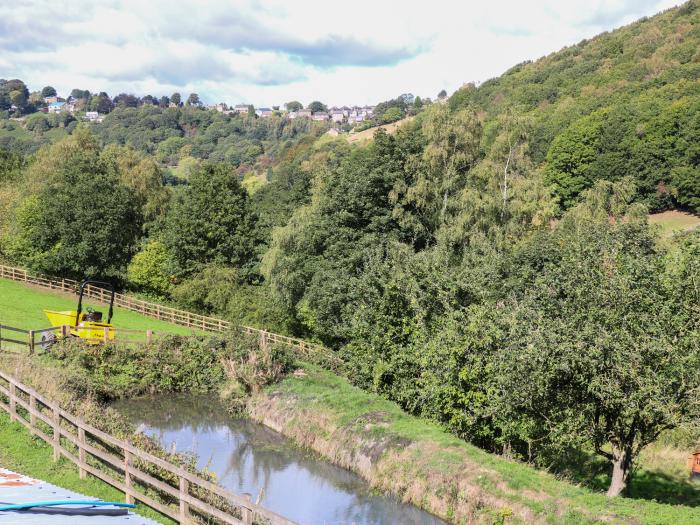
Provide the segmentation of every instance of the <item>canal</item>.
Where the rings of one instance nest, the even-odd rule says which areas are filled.
[[[404,504],[391,497],[373,492],[363,479],[349,471],[331,464],[316,454],[299,448],[277,432],[252,421],[228,416],[216,398],[171,396],[120,401],[113,406],[137,425],[141,431],[158,440],[166,448],[193,454],[199,467],[214,472],[222,485],[235,493],[250,493],[254,500],[261,496],[260,503],[271,510],[303,525],[443,525],[445,522],[411,505]]]

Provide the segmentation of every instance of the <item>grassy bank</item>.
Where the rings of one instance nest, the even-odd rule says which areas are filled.
[[[7,468],[38,479],[46,481],[64,488],[107,501],[122,501],[124,497],[123,493],[89,474],[85,479],[80,479],[77,467],[65,458],[61,458],[57,463],[52,461],[52,448],[39,438],[32,437],[24,427],[18,423],[11,423],[8,416],[5,412],[0,412],[0,466]],[[165,524],[170,524],[175,522],[140,504],[136,509],[137,513]]]
[[[306,375],[291,377],[267,389],[248,403],[251,417],[281,432],[301,444],[319,452],[336,463],[359,473],[377,489],[393,493],[403,499],[455,523],[502,524],[509,523],[541,523],[582,524],[607,523],[663,525],[700,524],[700,513],[692,507],[665,504],[630,498],[608,499],[604,494],[573,485],[523,464],[489,454],[446,433],[437,426],[407,415],[396,405],[353,387],[346,381],[314,366],[304,366]]]
[[[29,329],[45,328],[51,326],[42,310],[74,310],[77,305],[77,296],[50,291],[26,285],[6,279],[0,279],[0,323],[20,328]],[[192,329],[151,318],[119,307],[115,307],[113,322],[117,328],[144,330],[149,329],[160,332],[185,335],[194,333]],[[106,307],[92,300],[84,301],[84,307],[90,306],[106,313]]]

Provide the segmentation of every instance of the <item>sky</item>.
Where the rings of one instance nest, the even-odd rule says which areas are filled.
[[[250,103],[260,106],[281,105],[294,99],[306,104],[316,99],[332,105],[377,103],[407,93],[434,98],[443,87],[450,94],[466,82],[482,82],[525,60],[534,60],[569,45],[679,4],[678,0],[431,0],[419,2],[411,0],[206,0],[202,1],[156,0],[101,1],[97,0],[25,0],[7,5],[0,20],[0,78],[22,78],[32,92],[50,84],[65,96],[74,88],[108,92],[112,96],[125,92],[142,96],[198,93],[205,103]]]

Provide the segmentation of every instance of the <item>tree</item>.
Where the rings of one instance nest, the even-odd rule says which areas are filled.
[[[412,229],[422,238],[432,238],[439,228],[461,207],[454,197],[464,188],[468,181],[466,174],[474,165],[480,156],[479,146],[482,134],[481,124],[473,111],[466,109],[453,114],[445,105],[436,105],[426,111],[426,116],[422,129],[427,145],[422,153],[422,167],[408,174],[407,180],[396,186],[390,197],[396,204],[396,214],[402,217],[402,221],[413,223]]]
[[[251,236],[254,220],[249,208],[247,191],[241,186],[233,169],[223,164],[203,163],[190,177],[188,186],[175,199],[166,220],[163,242],[171,253],[179,271],[185,274],[190,273],[209,263],[235,266],[240,268],[249,264],[253,248]]]
[[[584,196],[585,201],[566,215],[554,234],[535,249],[541,254],[537,276],[520,299],[508,302],[501,310],[509,327],[507,337],[497,361],[501,401],[494,411],[499,414],[505,433],[515,441],[524,440],[528,447],[551,449],[555,455],[565,454],[573,447],[589,447],[610,462],[612,472],[608,495],[617,496],[626,487],[634,462],[643,448],[655,440],[662,431],[697,419],[700,396],[697,386],[700,381],[700,342],[695,334],[700,324],[696,302],[700,297],[697,288],[690,284],[700,278],[697,243],[667,267],[643,216],[643,210],[623,205],[634,192],[602,181]]]
[[[165,108],[169,107],[170,100],[169,97],[165,96],[162,96],[159,100],[158,104],[160,108]]]
[[[447,93],[445,89],[443,89],[438,93],[437,97],[440,101],[441,100],[447,97]]]
[[[397,121],[404,117],[404,112],[398,107],[392,107],[383,112],[381,119],[382,123],[389,123]]]
[[[88,107],[91,111],[96,111],[102,114],[110,113],[114,107],[112,100],[106,92],[100,92],[100,93],[91,97],[89,102]]]
[[[421,109],[423,106],[423,102],[420,96],[416,96],[413,105],[415,109]]]
[[[700,213],[700,165],[694,167],[684,166],[675,168],[672,172],[672,179],[674,186],[678,191],[677,201],[683,206],[691,208]]]
[[[89,99],[91,95],[90,91],[88,90],[83,90],[75,88],[71,91],[70,95],[72,98],[80,100],[85,99]]]
[[[86,129],[79,127],[71,136],[41,151],[28,173],[29,181],[40,188],[35,197],[37,205],[31,219],[21,222],[21,236],[31,240],[31,247],[25,254],[24,262],[33,269],[45,273],[79,279],[90,277],[117,279],[122,277],[140,230],[141,217],[135,207],[131,191],[120,183],[117,177],[100,158],[100,150],[94,138]]]
[[[191,106],[200,106],[201,102],[198,94],[194,93],[191,93],[188,98],[186,104],[186,105]]]
[[[171,259],[166,247],[160,241],[151,241],[143,246],[141,250],[135,254],[128,266],[127,271],[128,281],[143,290],[163,296],[167,295],[172,287],[171,274]]]
[[[46,87],[42,88],[41,93],[43,97],[49,97],[56,96],[57,94],[56,89],[51,86],[44,86]]]
[[[321,102],[319,101],[313,101],[307,106],[307,110],[308,109],[314,113],[319,112],[323,112],[327,111],[327,106]]]
[[[294,112],[301,110],[304,106],[298,101],[292,101],[285,104],[287,111]]]
[[[115,106],[125,108],[133,108],[137,107],[140,103],[140,98],[132,94],[121,93],[115,97],[113,102]]]
[[[172,94],[170,98],[170,101],[177,106],[179,106],[181,103],[181,94],[178,92],[176,92]]]

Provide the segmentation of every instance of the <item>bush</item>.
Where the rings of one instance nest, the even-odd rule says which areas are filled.
[[[169,253],[167,249],[161,242],[155,241],[151,241],[144,246],[132,259],[127,268],[127,277],[129,282],[142,290],[161,296],[166,296],[169,292],[172,286],[170,267],[171,267],[171,261]]]
[[[81,398],[90,397],[103,401],[149,394],[180,393],[204,394],[218,391],[228,381],[226,397],[231,397],[231,391],[237,391],[247,395],[278,379],[291,368],[293,357],[287,346],[269,345],[260,349],[259,336],[245,334],[237,329],[226,334],[213,336],[178,336],[170,335],[157,339],[149,345],[132,345],[115,342],[97,345],[90,345],[79,339],[69,339],[59,342],[52,350],[52,357],[62,362],[67,375],[68,388]]]

